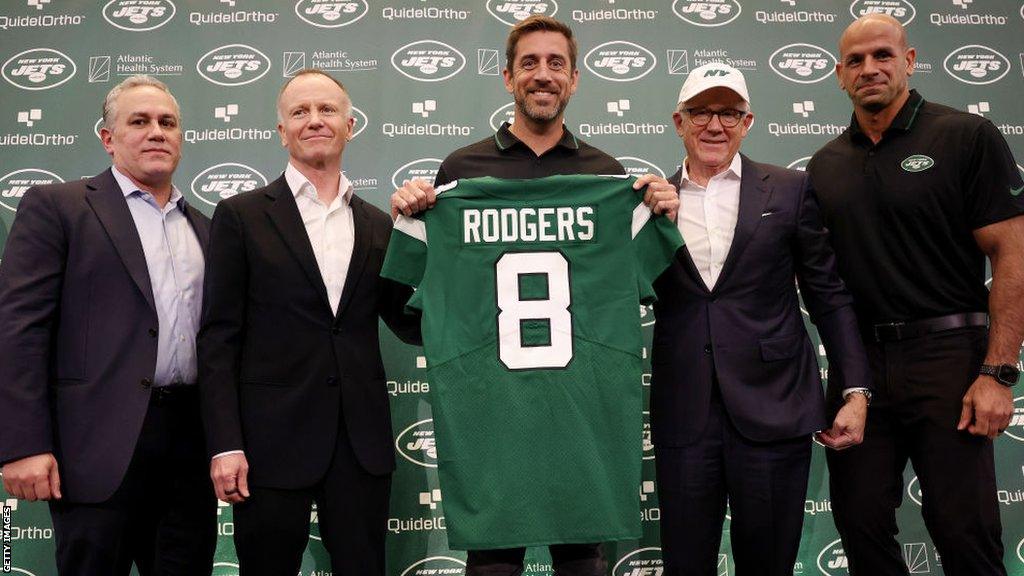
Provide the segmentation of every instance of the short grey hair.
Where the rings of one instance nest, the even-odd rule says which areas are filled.
[[[112,88],[107,94],[104,100],[102,110],[102,116],[103,126],[109,130],[112,130],[112,123],[116,115],[116,103],[121,94],[127,90],[140,87],[153,87],[167,94],[172,101],[180,123],[181,117],[180,108],[176,99],[165,83],[149,75],[134,75],[127,78]]]

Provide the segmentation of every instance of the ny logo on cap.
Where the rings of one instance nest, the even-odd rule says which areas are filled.
[[[704,73],[704,77],[719,76],[725,76],[729,74],[729,71],[720,69],[710,69]]]

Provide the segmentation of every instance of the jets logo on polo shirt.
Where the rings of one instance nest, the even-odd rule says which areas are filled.
[[[936,163],[933,159],[925,155],[915,154],[904,159],[901,163],[901,167],[908,172],[922,172],[932,167]]]

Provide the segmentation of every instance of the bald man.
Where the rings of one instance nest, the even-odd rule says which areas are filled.
[[[923,516],[947,575],[1005,575],[994,470],[993,441],[1007,426],[1013,411],[1013,392],[1024,329],[1024,215],[1024,186],[1006,142],[989,120],[926,101],[908,86],[916,56],[899,21],[885,15],[870,15],[853,22],[841,36],[837,78],[855,107],[850,128],[816,153],[808,166],[834,246],[840,272],[852,294],[876,386],[862,445],[828,453],[833,512],[853,576],[907,575],[898,541],[895,511],[902,499],[904,470],[909,459],[921,483]],[[990,292],[985,285],[985,256],[991,260],[993,279]],[[841,401],[832,397],[833,412]]]

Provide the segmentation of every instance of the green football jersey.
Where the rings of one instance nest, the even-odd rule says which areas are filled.
[[[486,177],[458,180],[440,188],[436,206],[414,218],[397,219],[381,275],[417,287],[408,305],[422,310],[422,332],[430,382],[439,475],[450,548],[486,549],[559,543],[581,543],[640,538],[639,500],[642,452],[642,342],[637,303],[653,301],[652,282],[668,265],[682,241],[674,222],[653,214],[643,203],[643,192],[632,190],[633,177],[562,175],[532,180],[505,180]]]

